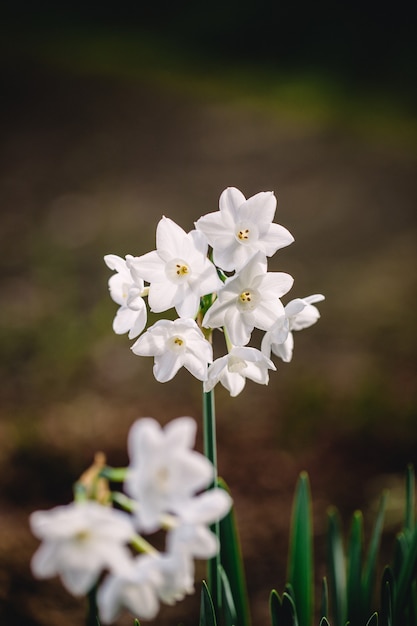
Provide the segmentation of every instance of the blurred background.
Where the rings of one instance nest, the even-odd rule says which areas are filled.
[[[240,528],[254,623],[266,623],[269,589],[283,590],[292,494],[300,470],[309,471],[313,498],[318,582],[325,570],[326,507],[337,505],[347,533],[351,512],[362,507],[367,525],[373,523],[373,504],[384,487],[392,487],[387,531],[396,532],[405,466],[417,461],[416,368],[416,199],[417,195],[416,44],[412,21],[405,9],[323,3],[219,2],[208,3],[102,3],[97,9],[81,3],[14,3],[1,12],[1,163],[0,186],[1,285],[0,530],[0,622],[12,626],[66,626],[83,623],[84,603],[67,595],[58,581],[34,582],[28,564],[38,544],[28,527],[29,512],[70,502],[72,484],[91,461],[95,451],[104,449],[111,465],[126,464],[126,435],[135,418],[152,415],[163,423],[182,414],[201,420],[201,387],[186,371],[162,386],[152,378],[152,361],[131,354],[128,337],[114,335],[111,326],[117,307],[109,298],[106,282],[111,274],[102,261],[106,253],[139,255],[154,249],[156,224],[164,213],[188,231],[199,216],[217,209],[219,195],[226,186],[237,186],[246,196],[273,189],[278,197],[277,221],[294,233],[295,244],[278,252],[269,266],[293,274],[296,283],[288,298],[324,292],[319,324],[295,336],[294,360],[289,364],[279,362],[267,388],[250,383],[239,397],[232,400],[223,388],[216,389],[219,468],[233,491]],[[163,609],[157,623],[195,625],[199,593],[175,608]],[[132,624],[124,615],[119,624]]]

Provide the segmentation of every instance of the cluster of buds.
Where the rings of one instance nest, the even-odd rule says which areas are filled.
[[[196,423],[192,418],[182,417],[172,421],[163,430],[153,418],[144,418],[135,422],[129,433],[128,444],[130,463],[128,467],[113,469],[106,466],[103,455],[98,455],[95,464],[85,472],[76,485],[74,502],[48,511],[35,511],[30,518],[31,530],[42,542],[32,559],[32,571],[37,578],[46,578],[59,575],[66,589],[75,596],[85,595],[97,586],[97,603],[101,623],[112,623],[124,607],[139,619],[154,619],[162,602],[172,604],[194,591],[194,559],[208,559],[216,555],[219,549],[218,540],[208,526],[224,517],[231,507],[231,498],[225,490],[216,488],[201,492],[213,484],[215,471],[213,465],[206,457],[194,450]],[[165,550],[161,553],[142,536],[162,529],[166,531]],[[108,480],[124,482],[124,493],[110,490]]]
[[[237,189],[232,187],[221,193],[218,211],[200,217],[195,224],[195,229],[187,233],[170,219],[163,216],[156,229],[156,250],[140,256],[127,255],[124,259],[112,254],[104,256],[109,268],[117,272],[109,280],[110,295],[120,305],[113,323],[113,330],[119,334],[128,333],[129,339],[136,339],[131,349],[137,355],[154,357],[154,376],[160,382],[170,381],[182,366],[204,383],[204,391],[210,391],[219,381],[234,397],[242,391],[248,379],[264,385],[269,382],[269,370],[277,369],[271,359],[271,352],[286,362],[291,361],[293,349],[293,331],[305,328],[316,322],[320,315],[314,304],[325,298],[320,294],[292,300],[284,307],[280,298],[288,293],[294,281],[288,273],[267,271],[267,258],[295,240],[287,229],[273,222],[276,208],[276,198],[272,192],[261,192],[248,199]],[[211,339],[212,329],[220,329],[224,334],[227,353],[214,361]],[[175,320],[161,319],[147,329],[147,309],[145,298],[151,311],[158,314],[174,308],[178,316]],[[265,332],[259,349],[248,345],[255,327]]]

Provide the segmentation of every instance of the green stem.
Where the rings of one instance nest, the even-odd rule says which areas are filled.
[[[213,488],[217,478],[217,457],[216,426],[214,392],[212,389],[210,392],[203,392],[203,419],[204,441],[204,451],[205,455],[212,463],[214,467],[214,479],[211,488]],[[220,559],[220,551],[219,554],[208,561],[207,568],[207,583],[213,602],[217,618],[219,617],[221,606],[221,592]],[[220,541],[220,532],[219,523],[217,522],[210,527]]]

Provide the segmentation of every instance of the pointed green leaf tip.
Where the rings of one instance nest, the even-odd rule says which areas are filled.
[[[201,593],[200,611],[200,615],[199,626],[217,626],[217,623],[213,603],[207,584],[203,581]]]
[[[292,516],[290,546],[288,568],[288,580],[293,590],[294,594],[296,613],[300,626],[310,626],[313,613],[313,551],[311,501],[309,479],[306,472],[302,472],[299,477],[294,498]]]

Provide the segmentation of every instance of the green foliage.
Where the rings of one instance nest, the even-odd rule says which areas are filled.
[[[312,527],[311,502],[309,480],[306,473],[302,473],[299,478],[294,501],[292,518],[290,548],[288,566],[288,580],[294,593],[294,601],[298,608],[298,617],[300,626],[308,626],[311,622],[313,611],[313,552]]]
[[[378,614],[375,610],[376,575],[387,497],[385,492],[381,497],[367,552],[365,548],[363,515],[359,510],[353,514],[347,543],[343,535],[339,512],[334,508],[329,509],[327,538],[328,554],[328,574],[322,581],[319,621],[319,626],[417,626],[417,528],[415,514],[415,484],[414,469],[410,466],[407,470],[405,511],[403,527],[396,537],[392,564],[384,568],[380,585],[380,604]],[[314,626],[313,601],[314,592],[313,535],[310,488],[307,473],[302,473],[299,478],[294,497],[288,563],[288,582],[281,597],[275,589],[271,591],[269,602],[271,626]],[[250,626],[243,565],[234,514],[232,510],[220,524],[221,538],[221,565],[218,570],[221,582],[221,606],[215,607],[208,588],[204,582],[201,599],[200,626],[217,626],[217,621],[224,626]],[[225,484],[219,479],[218,486],[226,488]]]

